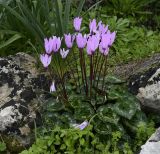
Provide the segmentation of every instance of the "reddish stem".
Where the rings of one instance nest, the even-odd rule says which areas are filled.
[[[88,85],[87,81],[86,70],[85,57],[82,49],[80,49],[80,52],[82,52],[82,61],[83,65],[82,63],[82,68],[84,75],[85,84],[86,96],[88,96]]]
[[[93,58],[91,54],[90,59],[90,100],[92,97],[92,87],[93,73],[93,60],[92,62]]]
[[[80,52],[80,64],[82,77],[82,82],[84,86],[84,79],[83,66],[82,54],[82,50],[80,50],[79,54]]]

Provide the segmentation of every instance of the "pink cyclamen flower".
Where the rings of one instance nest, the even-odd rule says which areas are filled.
[[[101,40],[100,45],[103,46],[101,47],[105,49],[106,48],[110,45],[111,39],[111,35],[109,34],[102,34],[101,36]]]
[[[65,39],[65,43],[66,45],[69,49],[72,48],[75,37],[75,36],[70,34],[66,34],[64,35]]]
[[[46,37],[44,40],[44,42],[45,50],[47,54],[51,54],[52,50],[52,38],[47,39]]]
[[[98,31],[102,34],[106,33],[108,29],[108,25],[102,24],[102,22],[101,20],[98,24]]]
[[[52,48],[53,52],[58,52],[58,50],[59,50],[61,45],[61,41],[60,37],[53,36],[52,39]]]
[[[87,51],[88,55],[90,55],[94,54],[95,50],[98,48],[99,44],[99,39],[100,41],[99,35],[93,35],[89,37],[87,43]]]
[[[94,20],[90,21],[89,27],[90,29],[90,33],[98,31],[97,30],[96,19],[92,19]]]
[[[89,121],[84,121],[84,122],[80,124],[75,126],[75,128],[77,128],[81,130],[82,130],[87,127],[89,123],[87,122]]]
[[[112,32],[110,35],[110,45],[109,43],[110,47],[112,45],[114,41],[116,36],[116,32]]]
[[[111,46],[112,45],[114,41],[116,36],[116,32],[112,32],[112,34],[109,29],[106,34],[108,35],[110,39],[109,46]]]
[[[77,33],[79,34],[76,36],[76,41],[78,48],[82,49],[83,48],[86,46],[87,40],[87,36],[85,34],[83,37],[81,33]]]
[[[66,58],[67,54],[68,56],[69,50],[65,50],[64,48],[62,49],[60,49],[60,53],[63,59]]]
[[[80,31],[82,20],[83,19],[79,17],[75,17],[77,18],[74,18],[73,24],[76,31]]]
[[[40,59],[44,67],[47,68],[51,62],[51,58],[53,57],[47,54],[41,54],[40,57]]]
[[[108,46],[105,48],[104,49],[100,43],[99,48],[100,52],[104,55],[107,56],[109,52],[109,47]]]
[[[54,81],[53,81],[50,87],[50,92],[55,92],[56,90]]]
[[[107,34],[102,34],[101,37],[101,41],[99,45],[99,49],[102,54],[107,55],[108,55],[109,50],[110,38],[110,34],[109,33]]]

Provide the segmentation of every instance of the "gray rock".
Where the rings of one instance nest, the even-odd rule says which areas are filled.
[[[160,114],[160,63],[156,63],[158,64],[156,66],[152,66],[152,65],[147,69],[142,72],[140,72],[130,77],[129,82],[129,87],[131,92],[137,96],[137,97],[140,101],[143,109],[150,112],[154,112]]]
[[[140,154],[160,154],[160,128],[158,129],[157,130],[149,139],[145,144],[141,146],[141,149]]]
[[[115,67],[114,72],[115,75],[122,78],[127,80],[130,92],[137,96],[138,99],[140,100],[142,109],[143,109],[148,112],[152,112],[160,114],[160,54],[156,54],[148,58],[142,59],[144,60],[131,62],[129,64],[121,65]]]
[[[28,142],[23,142],[22,137],[29,141],[28,137],[31,132],[31,128],[34,128],[34,121],[36,121],[37,125],[41,125],[41,118],[38,112],[41,104],[47,95],[44,91],[49,91],[50,82],[45,75],[38,70],[36,66],[37,64],[36,60],[32,57],[26,54],[22,53],[18,53],[17,55],[8,57],[0,58],[0,135],[2,135],[4,139],[8,138],[11,133],[14,141],[15,137],[21,140],[20,146],[25,147],[25,143],[30,144],[32,143]],[[9,139],[10,143],[13,140]]]

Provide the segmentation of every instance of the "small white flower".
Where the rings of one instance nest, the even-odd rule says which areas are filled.
[[[60,49],[60,53],[63,59],[66,58],[67,54],[68,56],[69,50],[65,50],[64,48],[62,49]]]
[[[50,92],[55,92],[56,90],[54,81],[53,81],[51,86],[50,87]]]
[[[79,128],[78,129],[82,130],[86,127],[88,126],[88,121],[85,120],[84,122],[78,125],[77,124],[73,127],[75,128]]]

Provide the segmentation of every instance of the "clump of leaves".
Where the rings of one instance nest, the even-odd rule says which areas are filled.
[[[42,50],[43,46],[43,39],[47,36],[53,34],[57,34],[61,35],[64,33],[68,32],[69,26],[70,11],[72,4],[72,0],[64,0],[66,1],[58,0],[53,1],[49,0],[27,0],[29,1],[21,0],[12,1],[10,0],[0,1],[0,55],[12,54],[19,51],[29,52],[31,50],[35,52]],[[78,16],[81,12],[84,4],[84,0],[81,0],[81,2],[77,4],[76,8],[77,8],[76,12],[75,12],[74,16]]]
[[[159,28],[159,22],[157,19],[158,15],[159,17],[160,8],[159,6],[160,2],[156,0],[140,0],[142,1],[136,0],[123,0],[125,1],[119,0],[108,0],[103,3],[103,5],[99,6],[97,9],[98,14],[102,15],[117,16],[119,17],[117,18],[131,18],[136,25],[145,25],[145,26],[150,28],[155,29]]]
[[[148,137],[152,135],[155,130],[154,126],[154,122],[152,121],[148,123],[147,122],[147,126],[145,123],[142,123],[138,126],[135,139],[134,144],[134,150],[136,151],[138,148],[139,147],[144,144],[144,143],[148,138]]]
[[[94,153],[99,154],[129,154],[133,154],[136,150],[137,152],[137,147],[139,147],[139,143],[142,141],[142,137],[144,140],[144,134],[139,132],[145,132],[146,128],[142,127],[137,132],[138,137],[135,143],[136,144],[131,143],[130,138],[124,142],[122,142],[123,140],[123,133],[119,131],[112,132],[111,136],[107,137],[103,140],[102,141],[101,136],[99,136],[95,133],[92,125],[89,125],[88,127],[83,130],[75,129],[76,128],[63,129],[59,127],[55,127],[52,131],[47,131],[43,130],[43,135],[39,133],[39,137],[37,138],[35,143],[27,150],[22,151],[21,154],[38,154],[43,153],[47,154],[62,153],[69,153],[73,154],[75,153],[79,154],[84,153],[90,154]],[[153,126],[150,125],[148,129],[152,130]],[[147,138],[148,133],[147,135],[145,135]]]
[[[28,150],[23,151],[21,154],[31,154],[36,153],[38,154],[43,153],[47,154],[60,153],[68,153],[72,154],[77,153],[77,154],[86,153],[103,153],[107,145],[103,145],[93,133],[92,131],[92,127],[91,125],[82,131],[77,129],[61,129],[58,127],[56,127],[51,133],[47,133],[50,135],[46,135],[37,139],[35,144],[33,144],[31,148]]]
[[[73,87],[68,85],[67,88],[70,89],[70,94],[69,101],[71,108],[66,109],[63,103],[56,99],[52,99],[48,102],[44,102],[43,111],[44,127],[50,130],[54,127],[58,125],[62,128],[70,128],[73,124],[84,121],[84,120],[88,120],[91,125],[93,125],[93,131],[98,137],[105,144],[109,144],[105,141],[110,142],[109,151],[114,151],[122,145],[126,147],[126,149],[130,149],[134,152],[138,149],[154,131],[154,124],[149,122],[145,114],[141,111],[139,103],[135,96],[134,96],[127,91],[124,81],[122,81],[112,76],[107,76],[105,80],[104,89],[106,89],[106,92],[98,91],[95,88],[95,93],[92,94],[96,97],[91,100],[84,95],[77,93],[72,89]],[[112,141],[114,137],[112,132],[120,132],[120,134],[118,133],[116,138],[117,138],[115,143]],[[142,133],[147,132],[145,135]]]
[[[6,144],[4,142],[0,142],[0,152],[2,152],[6,151]]]

